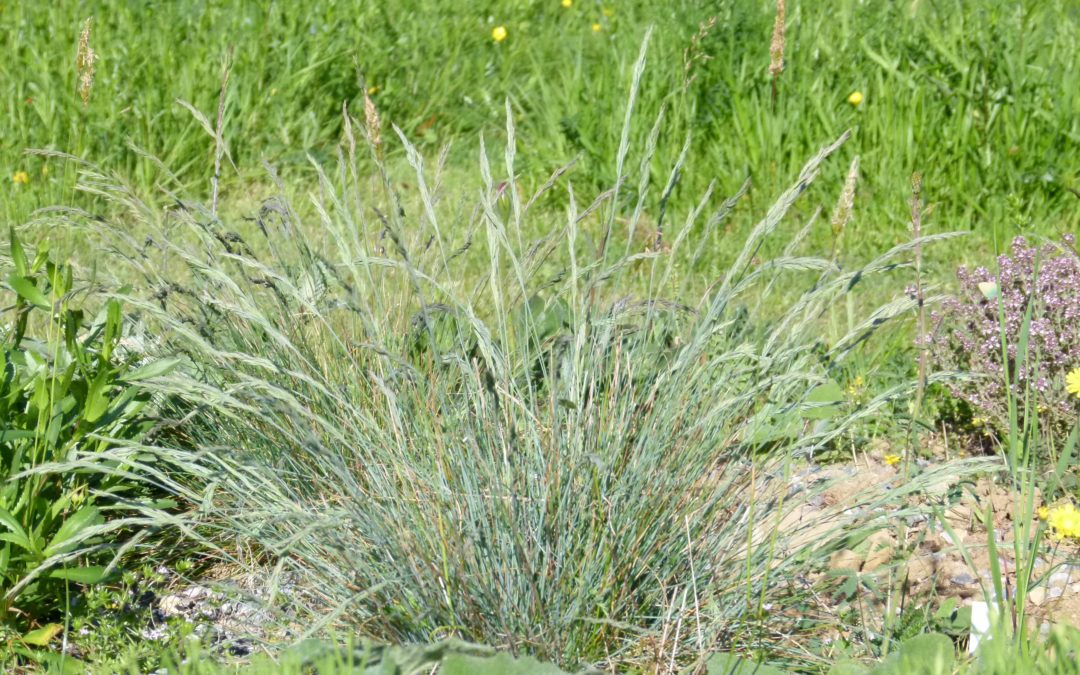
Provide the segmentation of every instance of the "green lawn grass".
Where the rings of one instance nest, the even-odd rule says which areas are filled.
[[[907,181],[914,170],[923,173],[934,228],[972,231],[975,237],[950,251],[959,259],[996,251],[1021,230],[1050,234],[1078,227],[1080,178],[1080,67],[1077,62],[1080,8],[1064,0],[1018,3],[1004,1],[791,3],[784,65],[774,101],[768,69],[774,6],[768,2],[577,2],[565,9],[556,0],[461,3],[451,0],[405,0],[394,3],[313,3],[199,2],[142,6],[138,3],[8,3],[0,13],[0,88],[6,110],[0,119],[0,158],[5,188],[0,217],[18,224],[35,209],[71,199],[72,176],[61,165],[22,155],[25,148],[51,148],[89,158],[150,190],[161,177],[158,168],[133,150],[133,145],[159,158],[187,184],[207,191],[213,167],[211,141],[178,99],[189,101],[214,123],[224,57],[234,50],[224,132],[236,169],[228,165],[222,180],[237,187],[262,179],[260,159],[312,181],[306,155],[329,160],[340,140],[342,104],[360,115],[366,87],[388,123],[395,124],[426,153],[453,142],[452,161],[472,168],[476,136],[503,134],[504,102],[509,99],[522,143],[519,168],[523,182],[534,186],[562,164],[580,155],[575,181],[610,186],[631,64],[647,25],[655,28],[633,141],[640,145],[662,103],[669,117],[655,167],[669,167],[690,127],[694,140],[673,203],[687,205],[715,178],[721,194],[732,194],[748,175],[763,200],[785,186],[805,157],[849,127],[855,132],[847,152],[861,156],[861,182],[847,246],[860,255],[905,236]],[[76,94],[75,47],[83,21],[93,14],[92,44],[98,58],[92,94],[85,111]],[[508,38],[497,44],[490,35],[494,25],[506,26]],[[846,101],[854,90],[865,94],[857,108]],[[11,183],[16,171],[28,173],[28,185]]]

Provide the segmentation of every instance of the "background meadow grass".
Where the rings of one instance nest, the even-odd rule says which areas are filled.
[[[328,161],[341,138],[341,103],[359,112],[367,89],[387,122],[396,124],[427,153],[455,140],[450,164],[473,166],[471,144],[478,134],[502,135],[504,100],[510,100],[521,139],[519,177],[528,193],[557,167],[580,155],[575,181],[610,186],[631,61],[646,26],[655,25],[649,68],[642,84],[634,142],[642,143],[655,113],[665,103],[669,113],[654,166],[670,167],[690,127],[695,138],[673,204],[691,202],[713,178],[721,194],[733,194],[745,177],[753,179],[750,203],[777,194],[822,141],[854,128],[849,150],[861,158],[861,185],[845,249],[863,255],[905,236],[907,179],[915,169],[924,175],[931,226],[974,233],[950,253],[962,258],[1000,250],[1017,231],[1051,233],[1077,228],[1080,178],[1075,160],[1080,142],[1080,68],[1076,60],[1080,8],[1068,1],[879,2],[792,3],[787,12],[786,66],[772,100],[768,49],[775,8],[771,2],[576,2],[568,10],[555,1],[479,2],[408,0],[396,4],[195,2],[143,7],[136,3],[8,3],[0,13],[4,115],[0,119],[0,165],[8,176],[25,169],[31,178],[27,186],[7,184],[0,217],[22,223],[33,209],[72,198],[72,172],[21,154],[25,148],[51,148],[84,156],[146,187],[160,179],[157,167],[130,146],[160,158],[185,185],[206,189],[213,167],[211,144],[194,117],[174,100],[188,100],[214,122],[223,59],[230,46],[236,51],[224,127],[236,171],[228,164],[222,180],[247,193],[265,158],[302,191],[315,182],[306,158]],[[99,58],[92,99],[84,112],[75,95],[75,41],[83,18],[94,15],[94,45]],[[717,245],[709,262],[721,267],[733,246]],[[730,227],[745,233],[752,215],[737,212]],[[490,36],[493,25],[506,25],[509,37],[497,45]],[[853,90],[866,96],[857,108],[846,101]],[[844,167],[837,165],[825,177],[839,180]]]

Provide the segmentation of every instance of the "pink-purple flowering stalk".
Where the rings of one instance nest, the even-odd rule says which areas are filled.
[[[984,267],[957,270],[960,294],[944,302],[940,310],[931,315],[933,329],[920,339],[940,367],[971,372],[977,378],[953,385],[953,393],[969,403],[982,422],[992,428],[1003,429],[1010,423],[1003,367],[1007,363],[1010,382],[1022,422],[1026,396],[1031,396],[1026,407],[1038,409],[1040,429],[1068,433],[1080,413],[1080,398],[1067,394],[1066,375],[1080,366],[1080,260],[1072,235],[1065,235],[1062,245],[1047,244],[1040,247],[1031,245],[1022,237],[1015,237],[1009,254],[998,256],[997,274]],[[1029,303],[1031,307],[1027,353],[1018,355]],[[1003,320],[1006,351],[1002,348]]]

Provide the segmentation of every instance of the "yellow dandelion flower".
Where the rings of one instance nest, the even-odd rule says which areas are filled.
[[[1080,366],[1067,374],[1066,379],[1066,389],[1068,393],[1080,398]]]
[[[29,180],[29,176],[27,172],[23,171],[16,171],[14,174],[12,179],[14,184],[28,184]]]
[[[601,32],[603,26],[599,23],[593,23],[591,27],[593,32],[597,33]]]
[[[1051,529],[1054,537],[1060,540],[1068,538],[1075,539],[1080,539],[1080,513],[1071,502],[1063,505],[1050,509],[1047,515],[1047,522]]]
[[[497,43],[501,43],[506,39],[508,35],[508,31],[505,27],[500,25],[495,27],[492,31],[491,35],[493,40]]]
[[[561,6],[564,8],[571,8],[573,3],[573,0],[561,0]]]
[[[898,464],[902,459],[900,455],[894,454],[886,454],[883,459],[886,464],[890,466],[894,466]]]
[[[859,106],[863,102],[864,98],[863,94],[859,91],[853,91],[846,100],[853,106]]]

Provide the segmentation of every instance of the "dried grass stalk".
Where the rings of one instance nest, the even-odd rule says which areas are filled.
[[[82,101],[84,110],[88,104],[93,85],[96,55],[90,44],[92,17],[88,17],[84,23],[79,38],[76,61],[76,66],[78,77],[78,95]]]
[[[786,0],[778,0],[774,27],[770,47],[770,56],[771,58],[769,70],[770,74],[775,81],[783,70],[784,64],[785,38],[786,18]]]

